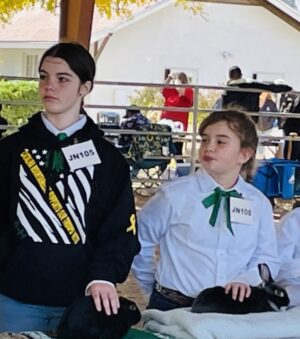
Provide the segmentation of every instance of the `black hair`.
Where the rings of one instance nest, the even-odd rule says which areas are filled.
[[[139,110],[138,106],[134,105],[132,105],[126,109],[126,114],[128,113],[132,115],[139,113],[140,113],[140,108]]]
[[[189,82],[188,79],[187,75],[183,72],[179,72],[181,73],[178,73],[178,78],[183,84],[187,84]]]
[[[241,78],[242,76],[242,72],[240,68],[241,67],[236,66],[232,66],[229,70],[229,77],[230,79],[234,79],[236,80]]]
[[[71,69],[80,79],[81,83],[85,83],[87,81],[91,81],[91,88],[92,90],[94,78],[96,70],[95,62],[93,58],[87,49],[80,44],[76,42],[66,42],[64,43],[59,43],[51,47],[44,52],[40,61],[39,68],[38,68],[40,72],[42,64],[46,57],[55,57],[63,59],[67,63]]]

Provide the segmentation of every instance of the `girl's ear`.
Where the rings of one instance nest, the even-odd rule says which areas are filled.
[[[80,87],[79,92],[82,97],[83,97],[88,94],[91,90],[92,86],[92,82],[90,81],[86,81],[86,82],[80,85]]]
[[[254,154],[254,150],[250,148],[241,148],[240,153],[240,164],[242,165],[246,163]]]

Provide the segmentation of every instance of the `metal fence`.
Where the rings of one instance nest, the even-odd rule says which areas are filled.
[[[171,87],[191,87],[194,92],[194,102],[192,107],[187,108],[179,107],[181,108],[168,107],[167,110],[177,112],[175,111],[186,112],[192,114],[192,126],[191,131],[177,132],[147,132],[150,134],[161,134],[166,135],[170,134],[174,140],[180,140],[189,143],[191,150],[189,156],[178,156],[170,155],[169,158],[182,159],[190,163],[191,172],[195,172],[198,157],[197,152],[197,144],[201,142],[200,138],[198,134],[197,118],[199,114],[208,113],[215,111],[213,108],[199,108],[199,102],[202,92],[207,90],[212,91],[219,91],[220,94],[231,91],[240,92],[262,93],[262,90],[229,86],[208,86],[191,84],[185,85],[176,85],[161,83],[128,82],[108,81],[95,81],[95,86],[131,87],[139,88],[152,87],[160,89],[166,86]],[[251,112],[247,111],[246,113],[251,116],[266,116],[280,118],[300,118],[300,114],[277,112]],[[111,110],[118,110],[122,109],[126,110],[129,106],[127,105],[103,104],[90,102],[84,106],[88,109]],[[300,136],[285,136],[281,137],[271,136],[260,136],[258,140],[262,143],[272,140],[273,142],[285,140],[294,141],[300,141]],[[142,132],[130,130],[112,129],[106,129],[105,132],[108,137],[116,136],[116,138],[122,134],[146,134]],[[40,105],[40,102],[7,100],[1,100],[1,92],[0,95],[0,102],[3,105],[16,105],[21,106],[36,105]],[[145,111],[162,111],[167,108],[161,107],[150,106],[152,107],[137,106],[137,109]],[[2,76],[0,79],[13,80],[39,80],[34,78],[14,77]],[[15,128],[18,126],[7,125],[7,126],[1,125],[0,129]],[[292,94],[300,95],[300,92],[293,91]]]

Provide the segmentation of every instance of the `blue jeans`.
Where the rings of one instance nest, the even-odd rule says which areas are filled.
[[[0,332],[10,332],[33,331],[51,332],[55,332],[61,317],[65,309],[64,307],[57,307],[26,304],[19,302],[4,295],[0,294]]]

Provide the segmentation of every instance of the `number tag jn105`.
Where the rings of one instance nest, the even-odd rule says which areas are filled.
[[[81,168],[82,168],[101,163],[101,161],[96,149],[92,140],[84,142],[65,147],[62,148],[62,151],[69,165],[71,170],[75,170]]]

